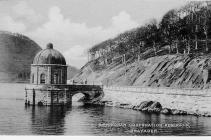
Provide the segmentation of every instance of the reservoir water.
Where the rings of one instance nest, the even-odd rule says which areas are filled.
[[[82,104],[73,103],[73,107],[26,107],[24,104],[24,97],[25,95],[24,90],[25,84],[0,84],[0,135],[211,135],[211,118],[191,116],[180,116],[152,114],[148,114],[128,109],[124,109],[111,107],[93,106],[85,106]]]

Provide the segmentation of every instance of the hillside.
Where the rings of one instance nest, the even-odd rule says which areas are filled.
[[[81,79],[87,79],[89,84],[93,84],[93,80],[96,84],[113,85],[121,86],[126,85],[132,86],[153,87],[161,87],[184,88],[198,88],[200,89],[205,88],[209,88],[210,84],[206,70],[211,63],[211,55],[201,56],[179,55],[162,55],[164,56],[153,57],[143,60],[139,61],[135,61],[126,65],[126,66],[120,62],[118,63],[112,64],[107,67],[103,69],[95,69],[96,65],[92,62],[87,63],[74,78],[76,81],[81,82]]]
[[[67,70],[67,79],[71,79],[78,73],[79,69],[76,68],[76,67],[68,65]]]
[[[0,31],[0,82],[25,82],[29,81],[30,75],[30,66],[36,53],[41,50],[40,46],[34,42],[34,41],[23,35],[19,34],[9,33],[11,32]]]
[[[123,85],[144,86],[157,87],[161,86],[166,87],[193,88],[209,88],[209,80],[207,68],[209,68],[210,63],[211,43],[211,4],[204,1],[202,2],[190,2],[176,9],[172,9],[165,13],[159,22],[154,19],[143,25],[120,34],[113,38],[108,39],[93,46],[88,50],[89,61],[73,79],[79,82],[87,79],[91,84],[94,81],[98,83],[102,83],[105,85]]]

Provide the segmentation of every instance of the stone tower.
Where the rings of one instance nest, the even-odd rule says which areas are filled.
[[[46,48],[38,53],[35,57],[32,65],[31,66],[31,84],[66,84],[67,78],[67,67],[65,59],[63,55],[58,51],[54,49],[53,48],[53,44],[51,43],[49,43]]]
[[[65,59],[63,55],[58,51],[53,48],[53,44],[49,43],[46,48],[37,53],[37,54],[34,58],[33,62],[31,65],[31,73],[30,84],[26,86],[25,90],[26,92],[26,98],[25,103],[29,105],[61,105],[71,103],[71,95],[67,85],[67,67]]]

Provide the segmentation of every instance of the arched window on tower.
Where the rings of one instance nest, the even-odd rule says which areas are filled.
[[[34,74],[32,74],[32,75],[31,79],[32,77],[31,82],[34,83]]]
[[[40,82],[41,84],[45,84],[45,74],[41,74],[40,77]]]
[[[53,79],[53,83],[56,84],[58,84],[58,73],[54,73]]]

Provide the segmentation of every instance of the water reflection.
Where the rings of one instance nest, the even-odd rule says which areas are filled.
[[[67,111],[70,111],[71,109],[70,107],[62,106],[56,106],[40,107],[34,106],[36,107],[31,106],[26,108],[27,110],[30,109],[32,113],[31,114],[31,122],[32,122],[31,126],[31,130],[33,134],[42,135],[60,135],[64,134],[65,130],[64,126],[65,122],[64,119],[67,113]]]
[[[172,135],[211,135],[211,123],[210,118],[190,116],[175,116],[169,115],[169,116],[157,114],[149,114],[127,109],[97,106],[78,105],[69,107],[62,106],[46,107],[30,106],[23,109],[23,102],[18,100],[13,103],[17,106],[7,106],[4,104],[11,104],[11,100],[1,100],[0,110],[6,110],[0,114],[0,123],[2,127],[0,127],[0,134],[5,134],[44,135],[116,135]],[[133,126],[128,124],[180,124],[188,124],[190,127],[147,127]],[[132,130],[140,130],[142,129],[157,129],[158,133],[143,133],[136,131],[135,132]],[[104,123],[105,124],[115,124],[122,123],[127,125],[126,127],[122,126],[108,127],[99,126]]]

